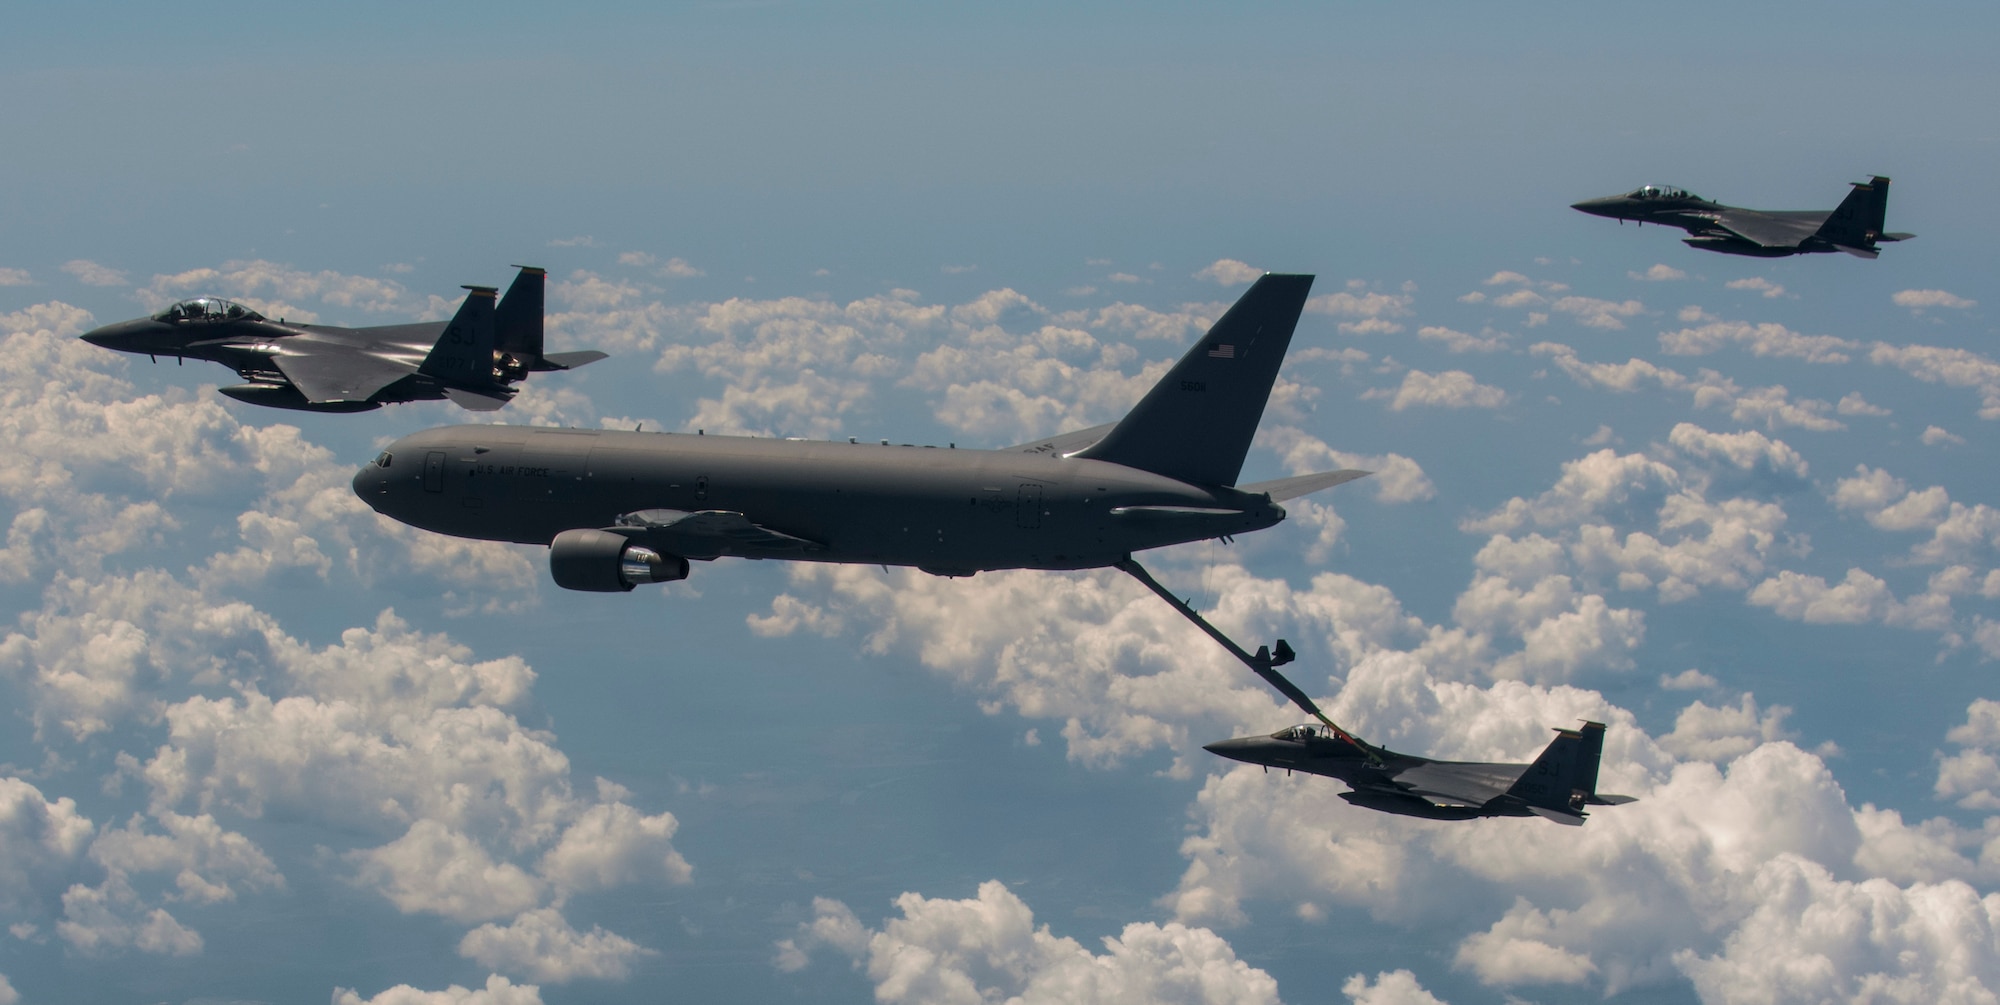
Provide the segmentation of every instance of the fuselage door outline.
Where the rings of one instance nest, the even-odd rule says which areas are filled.
[[[1037,483],[1022,483],[1019,488],[1016,512],[1017,528],[1031,530],[1039,529],[1041,525],[1042,507],[1042,486]]]
[[[431,451],[426,454],[423,476],[423,486],[425,491],[433,493],[442,493],[446,459],[446,453],[442,451]]]

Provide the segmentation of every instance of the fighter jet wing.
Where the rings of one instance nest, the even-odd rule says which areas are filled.
[[[1729,209],[1714,215],[1711,219],[1717,227],[1750,242],[1766,247],[1796,247],[1819,231],[1824,218],[1823,214],[1806,214],[1799,216],[1782,216],[1741,209]]]
[[[1529,766],[1520,764],[1433,761],[1415,765],[1393,774],[1392,784],[1405,793],[1441,805],[1481,806],[1508,792]]]
[[[1048,438],[1005,448],[1006,451],[1042,454],[1053,456],[1065,456],[1081,450],[1099,441],[1115,427],[1118,423],[1109,423],[1060,434]]]
[[[278,355],[272,357],[273,363],[310,403],[366,401],[377,392],[414,372],[411,367],[364,352],[349,351]]]
[[[704,559],[727,555],[748,558],[792,558],[802,553],[825,550],[822,544],[758,525],[739,512],[718,510],[692,512],[668,509],[649,509],[621,515],[616,521],[617,526],[644,529],[644,539],[682,557]]]

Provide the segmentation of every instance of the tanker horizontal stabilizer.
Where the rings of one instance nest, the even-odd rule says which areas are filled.
[[[1266,495],[1274,502],[1279,502],[1313,493],[1368,476],[1374,472],[1355,469],[1344,469],[1241,485],[1237,488],[1245,493]]]

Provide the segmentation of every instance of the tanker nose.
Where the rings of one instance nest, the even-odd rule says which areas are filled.
[[[394,462],[393,452],[385,451],[374,460],[359,470],[351,481],[354,493],[376,511],[381,512],[389,491],[390,472]]]

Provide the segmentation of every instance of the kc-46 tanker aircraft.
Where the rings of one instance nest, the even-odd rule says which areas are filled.
[[[1911,239],[1915,234],[1884,232],[1889,178],[1875,175],[1868,183],[1854,183],[1847,197],[1832,211],[1772,211],[1745,209],[1712,202],[1678,188],[1646,185],[1627,194],[1587,200],[1574,204],[1571,208],[1593,215],[1682,228],[1691,235],[1683,242],[1698,249],[1755,257],[1783,257],[1798,254],[1840,252],[1872,260],[1879,255],[1878,243]]]
[[[544,269],[523,266],[504,297],[495,302],[496,288],[474,286],[451,321],[353,328],[270,320],[243,305],[219,298],[201,297],[179,302],[151,316],[100,327],[81,336],[84,341],[118,351],[214,361],[234,369],[247,383],[219,388],[221,393],[250,404],[318,412],[359,412],[398,402],[447,399],[469,410],[488,411],[505,406],[528,373],[571,369],[606,357],[598,351],[543,352]]]
[[[734,557],[909,566],[944,577],[1015,568],[1067,570],[1127,565],[1134,551],[1260,530],[1285,519],[1280,502],[1366,475],[1345,469],[1237,486],[1236,482],[1314,277],[1267,274],[1258,280],[1121,421],[1001,450],[487,425],[434,428],[394,442],[353,479],[354,491],[376,511],[413,526],[459,537],[549,545],[553,579],[567,589],[612,592],[687,577],[690,561]]]

